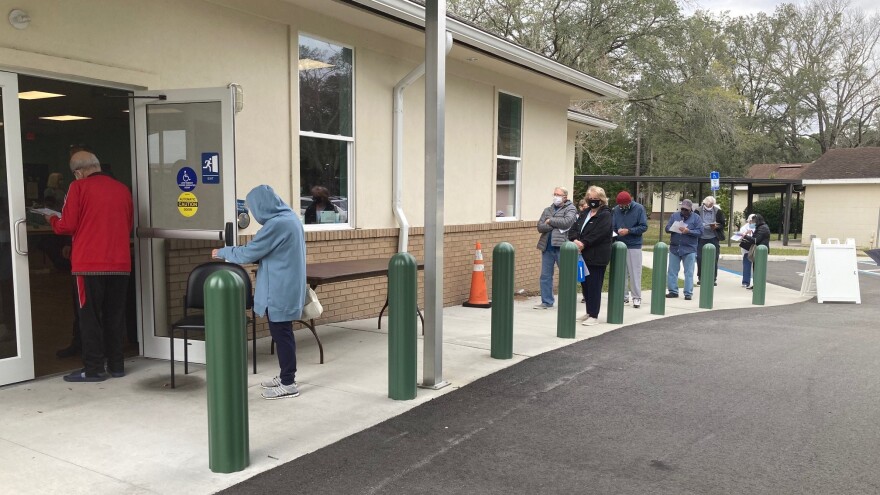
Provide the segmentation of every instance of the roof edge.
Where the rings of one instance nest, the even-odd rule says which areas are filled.
[[[566,66],[549,58],[531,51],[497,36],[464,23],[447,15],[447,29],[452,35],[454,40],[499,57],[512,63],[518,64],[596,94],[599,99],[621,99],[628,97],[628,92],[614,85]],[[347,0],[367,8],[424,28],[426,12],[425,8],[408,0]]]
[[[880,178],[858,178],[854,179],[802,179],[802,185],[844,185],[873,184],[880,184]]]
[[[594,116],[571,110],[567,110],[567,120],[573,122],[602,130],[613,130],[617,129],[618,125],[612,122]]]

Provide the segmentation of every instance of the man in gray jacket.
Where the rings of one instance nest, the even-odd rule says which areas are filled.
[[[541,236],[536,247],[542,252],[542,266],[540,279],[541,303],[535,306],[535,309],[547,309],[552,308],[555,302],[553,287],[554,265],[558,265],[560,250],[560,246],[568,240],[567,232],[577,220],[577,211],[574,205],[568,198],[568,190],[563,187],[556,187],[554,191],[553,204],[545,208],[537,224],[537,229]]]

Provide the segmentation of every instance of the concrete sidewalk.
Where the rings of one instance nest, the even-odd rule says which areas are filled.
[[[556,339],[556,310],[533,310],[538,298],[516,302],[514,310],[514,359],[496,360],[489,358],[491,310],[459,307],[444,308],[443,378],[452,385],[438,391],[419,389],[415,401],[394,401],[387,398],[387,334],[376,328],[376,318],[319,326],[325,349],[325,365],[318,364],[317,344],[308,332],[297,332],[300,397],[278,401],[261,400],[259,382],[278,373],[276,357],[270,355],[268,338],[259,342],[258,375],[249,374],[250,467],[239,473],[214,475],[208,467],[207,404],[204,367],[198,365],[189,376],[178,375],[178,389],[167,389],[169,367],[167,361],[137,358],[126,361],[127,377],[93,384],[72,384],[62,381],[60,375],[0,388],[0,485],[5,493],[190,493],[197,494],[214,492],[337,441],[484,376],[536,355],[628,325],[699,311],[699,287],[692,300],[666,299],[666,316],[650,315],[651,292],[645,292],[641,309],[625,308],[624,325],[601,324],[591,327],[577,326],[577,339]],[[750,308],[752,292],[742,289],[738,275],[720,270],[714,309]],[[766,305],[783,305],[803,301],[798,292],[768,284]],[[646,252],[645,265],[650,266],[651,254]],[[419,340],[420,381],[422,344]],[[606,313],[604,306],[599,319],[604,321]]]

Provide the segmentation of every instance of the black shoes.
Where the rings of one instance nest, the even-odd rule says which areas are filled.
[[[690,295],[685,295],[684,298],[686,300],[692,300],[692,296]]]
[[[677,298],[679,297],[678,293],[676,293],[670,292],[666,294],[666,298]]]

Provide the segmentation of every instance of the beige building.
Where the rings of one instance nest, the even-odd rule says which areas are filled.
[[[867,147],[862,148],[830,150],[814,162],[802,176],[802,182],[809,192],[809,200],[805,200],[803,226],[805,240],[814,235],[825,242],[829,238],[836,238],[843,242],[852,237],[860,248],[875,248],[880,246],[880,179],[880,147]]]
[[[394,88],[424,61],[424,7],[405,0],[312,1],[308,0],[78,0],[24,0],[2,3],[9,19],[0,29],[0,90],[3,96],[5,193],[8,203],[5,260],[7,276],[2,277],[4,342],[0,342],[0,385],[60,371],[54,352],[70,338],[69,277],[50,233],[25,207],[52,204],[50,177],[57,172],[69,183],[68,146],[85,143],[134,194],[137,214],[132,253],[135,267],[130,296],[130,352],[167,360],[171,343],[167,324],[179,316],[187,273],[225,239],[244,244],[259,226],[238,227],[241,200],[254,185],[270,184],[307,222],[308,263],[386,257],[399,250],[400,227],[392,209],[394,145],[392,128],[395,112],[401,120],[401,210],[409,225],[408,251],[421,258],[424,242],[424,80],[416,73],[394,109]],[[505,240],[517,247],[517,288],[536,290],[540,261],[534,224],[557,185],[572,186],[575,136],[578,131],[615,128],[610,122],[569,110],[570,102],[624,97],[622,90],[450,18],[447,27],[453,41],[447,58],[446,123],[444,304],[459,304],[467,299],[475,241],[481,241],[490,266],[493,245]],[[325,310],[321,323],[376,315],[385,299],[385,279],[375,278],[318,288]],[[333,206],[318,214],[309,211],[315,186],[323,187]],[[203,360],[204,350],[198,341],[190,349],[190,360]],[[31,308],[62,308],[49,313]],[[75,359],[59,366],[75,367]]]

